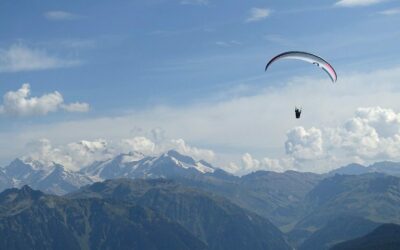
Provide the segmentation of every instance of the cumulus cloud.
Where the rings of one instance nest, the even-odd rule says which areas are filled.
[[[89,107],[88,103],[80,103],[64,104],[64,100],[62,95],[57,91],[51,93],[45,94],[39,97],[30,97],[31,92],[29,83],[26,83],[21,86],[21,88],[15,91],[10,91],[6,93],[3,97],[3,103],[0,107],[0,114],[12,116],[25,116],[46,115],[49,113],[58,111],[61,108],[69,112],[84,112],[88,111]]]
[[[250,153],[245,153],[241,158],[240,165],[232,162],[226,167],[223,168],[229,172],[239,175],[244,175],[253,172],[261,170],[266,171],[283,172],[288,170],[295,169],[295,165],[294,158],[290,157],[285,157],[278,159],[273,159],[266,157],[259,159],[254,158]]]
[[[76,171],[97,161],[104,161],[123,153],[135,152],[139,152],[145,155],[150,156],[158,155],[167,151],[173,149],[181,153],[192,157],[198,160],[213,160],[215,156],[213,151],[190,146],[183,139],[172,139],[157,143],[154,142],[148,138],[141,136],[123,139],[117,142],[111,143],[104,139],[88,140],[83,140],[76,142],[53,146],[50,140],[44,139],[33,141],[27,144],[27,154],[21,158],[25,161],[46,167],[51,166],[55,163],[60,164],[71,170]]]
[[[279,164],[284,169],[325,172],[337,167],[353,162],[365,163],[377,160],[390,159],[384,157],[385,153],[371,154],[373,158],[365,156],[365,153],[358,155],[355,144],[342,138],[352,130],[346,123],[350,120],[361,115],[355,111],[360,107],[380,107],[391,108],[395,114],[400,111],[392,108],[400,107],[399,90],[400,66],[389,68],[356,73],[342,72],[340,84],[332,85],[322,72],[320,78],[301,77],[292,79],[285,79],[286,85],[261,89],[248,85],[254,92],[244,95],[237,93],[221,100],[181,106],[159,106],[142,110],[134,110],[119,116],[90,118],[45,124],[31,124],[25,127],[20,127],[8,132],[0,132],[0,158],[6,163],[20,152],[27,141],[48,137],[54,144],[60,145],[86,138],[106,138],[114,141],[139,136],[143,136],[158,144],[171,138],[182,138],[188,142],[208,145],[216,154],[214,165],[226,168],[230,167],[242,169],[241,156],[247,151],[262,164],[265,157],[271,160],[269,166]],[[301,125],[309,134],[309,129],[314,127],[322,132],[322,155],[318,147],[314,159],[293,159],[293,155],[286,154],[285,143],[287,139],[287,132]],[[303,113],[301,121],[294,119],[293,106],[302,104]],[[381,142],[381,135],[393,133],[391,128],[376,130]],[[158,139],[154,139],[153,133],[144,129],[132,129],[136,128],[158,128],[154,133]],[[265,78],[261,78],[254,83],[265,82]],[[393,134],[387,142],[395,142]],[[393,156],[392,160],[400,159]],[[9,144],[10,139],[15,143]],[[271,86],[277,85],[274,81]],[[373,132],[369,132],[373,138]],[[228,164],[234,161],[234,165]],[[294,165],[290,166],[291,161]]]
[[[122,142],[122,147],[127,151],[137,151],[142,153],[146,155],[152,154],[154,153],[156,149],[156,144],[148,138],[141,136],[138,137],[136,137],[128,139],[123,139]]]
[[[260,21],[266,18],[271,15],[271,10],[270,10],[266,8],[252,8],[248,17],[246,20],[246,22],[253,22]]]
[[[367,6],[380,3],[386,1],[384,0],[341,0],[337,2],[336,3],[335,5],[342,7],[352,7],[363,6]]]
[[[245,153],[242,157],[242,161],[244,168],[243,170],[245,171],[252,170],[252,171],[257,170],[260,168],[260,161],[256,159],[253,158],[250,153]]]
[[[69,143],[64,146],[53,147],[48,140],[42,140],[37,143],[35,149],[29,155],[30,159],[49,164],[56,162],[67,166],[71,169],[78,169],[97,160],[103,160],[121,153],[137,151],[147,155],[157,155],[166,151],[173,149],[183,154],[188,155],[198,160],[202,159],[235,174],[241,175],[260,170],[283,172],[289,170],[318,172],[323,173],[352,162],[366,164],[381,160],[400,160],[400,114],[392,110],[379,107],[358,108],[351,118],[335,127],[325,127],[320,129],[314,127],[308,128],[297,126],[287,131],[285,143],[285,155],[276,158],[270,157],[256,158],[250,153],[243,154],[239,162],[231,162],[223,165],[217,164],[217,155],[213,150],[195,147],[187,144],[183,139],[166,139],[162,131],[163,136],[159,136],[160,128],[154,132],[158,141],[145,136],[137,136],[122,139],[115,143],[109,143],[105,140],[83,141],[76,143]],[[144,134],[153,134],[141,131]]]
[[[111,148],[109,148],[107,142],[101,139],[90,141],[83,140],[79,142],[71,143],[59,147],[53,146],[49,140],[44,139],[43,139],[29,143],[27,146],[29,152],[26,156],[22,157],[24,161],[28,162],[39,163],[45,167],[51,166],[54,164],[60,164],[70,170],[76,171],[85,166],[95,161],[99,161],[109,159],[114,154]]]
[[[365,160],[378,159],[400,159],[400,114],[390,109],[386,109],[379,107],[372,107],[368,108],[359,108],[356,112],[354,117],[350,119],[341,127],[335,130],[333,134],[334,138],[330,141],[334,141],[336,147],[341,147],[346,149],[347,154],[353,154],[358,156]],[[332,136],[332,131],[330,135]]]
[[[48,20],[57,21],[74,20],[81,18],[81,16],[69,12],[63,11],[55,10],[53,11],[49,11],[44,13],[44,15]]]
[[[188,155],[198,160],[205,160],[211,162],[215,161],[215,155],[214,151],[188,145],[184,139],[171,139],[167,138],[165,130],[160,128],[156,128],[148,130],[136,127],[130,132],[135,135],[133,138],[126,139],[122,139],[122,148],[126,151],[138,151],[144,154],[159,154],[165,152],[169,150],[175,150],[181,153],[181,154]]]
[[[235,171],[242,173],[246,173],[258,170],[271,170],[280,172],[287,170],[291,170],[321,172],[325,172],[353,162],[364,164],[368,164],[376,161],[385,160],[391,160],[396,161],[400,160],[400,114],[392,110],[379,107],[369,107],[367,108],[359,108],[355,111],[354,116],[336,127],[326,127],[322,129],[318,129],[313,127],[309,129],[302,127],[295,127],[287,132],[285,144],[286,155],[277,159],[263,158],[262,160],[254,159],[250,154],[246,153],[242,158],[242,165],[236,165]]]
[[[91,141],[83,140],[79,142],[71,143],[67,144],[65,148],[66,155],[70,156],[72,160],[71,168],[73,166],[78,169],[91,163],[95,161],[99,161],[108,159],[115,154],[114,149],[108,146],[108,142],[103,139],[96,139],[98,140]]]
[[[0,113],[5,114],[17,116],[43,115],[53,112],[57,111],[59,107],[64,101],[62,95],[56,91],[52,93],[42,95],[41,97],[30,97],[30,84],[23,84],[21,88],[16,91],[10,91],[6,93],[3,97],[3,104],[0,108]]]
[[[75,66],[81,63],[79,60],[69,60],[61,59],[55,56],[50,55],[44,50],[35,49],[29,48],[20,44],[15,44],[7,49],[0,49],[0,72],[10,72],[33,71],[51,69]]]
[[[215,153],[212,150],[204,149],[199,148],[188,145],[183,139],[173,139],[168,143],[171,144],[166,146],[172,149],[174,149],[183,154],[189,155],[196,159],[200,160],[200,159],[208,161],[213,161],[215,157]]]
[[[321,130],[313,127],[307,130],[302,127],[296,127],[287,132],[287,139],[285,145],[286,154],[290,155],[296,159],[301,160],[308,160],[315,159],[319,157],[323,154],[323,150],[322,145],[323,143]]]
[[[278,159],[271,159],[266,157],[266,158],[263,159],[264,166],[264,170],[267,170],[277,172],[284,172],[288,170],[296,170],[294,160],[293,158],[289,157]]]
[[[46,139],[39,139],[41,140],[34,141],[27,144],[28,152],[30,153],[22,157],[23,160],[29,162],[34,163],[34,165],[39,165],[35,163],[43,164],[45,167],[50,166],[56,163],[63,163],[67,167],[70,165],[67,163],[73,160],[61,154],[59,149],[54,149],[52,146],[50,141]]]

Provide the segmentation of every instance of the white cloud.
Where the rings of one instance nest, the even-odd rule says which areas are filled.
[[[31,71],[51,69],[58,68],[75,66],[80,64],[80,61],[76,60],[64,60],[50,55],[44,50],[32,49],[22,45],[16,44],[7,49],[0,49],[0,72],[12,72]]]
[[[386,137],[384,146],[388,149],[379,153],[368,152],[375,149],[371,146],[363,146],[363,150],[357,151],[355,145],[364,136],[349,133],[351,127],[346,127],[349,120],[356,118],[362,121],[366,111],[354,113],[359,107],[383,107],[387,110],[391,109],[395,113],[399,112],[400,102],[399,93],[400,66],[391,68],[372,70],[368,72],[346,72],[344,68],[340,73],[340,78],[337,84],[331,84],[324,72],[320,72],[320,78],[301,77],[283,80],[288,83],[284,86],[259,89],[254,85],[248,85],[254,91],[244,96],[237,93],[221,100],[176,107],[172,106],[160,106],[111,117],[101,117],[40,125],[31,124],[25,127],[20,127],[8,132],[0,132],[0,148],[6,148],[0,152],[0,160],[22,151],[21,146],[28,141],[46,138],[59,145],[85,138],[92,140],[98,138],[105,138],[109,141],[117,141],[138,136],[144,136],[158,145],[170,138],[183,138],[192,145],[205,145],[216,154],[213,163],[218,167],[242,169],[241,157],[244,152],[248,152],[259,161],[263,169],[281,168],[323,172],[354,161],[362,162],[386,159],[388,155],[396,156],[396,147],[386,147],[396,143],[393,121],[384,128],[375,129],[380,142]],[[311,156],[306,159],[294,159],[294,155],[304,158],[296,149],[292,155],[287,155],[284,147],[288,131],[301,125],[308,134],[312,126],[322,132],[322,152],[317,145],[316,152],[311,151]],[[362,124],[363,133],[368,135],[369,140],[374,140],[374,132],[369,127],[376,127],[379,120]],[[294,119],[294,108],[297,104],[303,107],[302,119]],[[260,85],[264,87],[266,80],[271,87],[277,85],[266,76],[259,79]],[[157,128],[158,141],[153,137],[151,132],[134,128]],[[343,139],[348,134],[354,136],[352,141]],[[270,160],[268,164],[264,163],[266,158]],[[230,161],[237,164],[229,165]],[[10,139],[15,143],[9,144]]]
[[[391,159],[395,160],[400,158],[400,113],[397,113],[390,109],[384,109],[380,107],[372,107],[368,108],[361,108],[357,110],[354,117],[349,120],[341,127],[334,132],[334,138],[335,144],[330,147],[341,148],[346,149],[346,154],[351,155],[356,155],[365,160]],[[330,134],[332,137],[332,132]]]
[[[229,163],[225,166],[224,167],[223,169],[228,172],[233,173],[241,174],[239,173],[243,172],[243,167],[233,162],[231,162]]]
[[[336,127],[325,127],[321,129],[313,127],[308,129],[298,126],[288,130],[286,134],[285,146],[286,154],[276,158],[265,157],[256,159],[251,153],[245,153],[240,159],[239,163],[232,162],[221,165],[217,163],[222,154],[216,154],[213,150],[195,147],[187,144],[183,139],[168,139],[160,135],[160,129],[156,130],[154,138],[159,138],[157,143],[145,136],[137,136],[129,138],[124,138],[114,143],[109,143],[105,140],[86,140],[75,143],[68,143],[54,148],[48,140],[40,140],[35,144],[31,144],[31,151],[25,159],[35,160],[50,165],[54,162],[62,164],[73,170],[76,170],[91,163],[96,160],[104,160],[121,153],[137,151],[147,155],[156,155],[172,149],[176,150],[184,155],[188,155],[198,160],[203,159],[230,172],[241,175],[260,170],[283,172],[287,170],[325,172],[352,162],[363,163],[369,163],[381,160],[400,160],[400,114],[392,110],[378,107],[360,108],[354,112],[353,117],[341,123]],[[142,130],[138,129],[139,133],[150,134]]]
[[[215,154],[212,150],[204,149],[199,148],[190,146],[182,139],[174,139],[170,141],[170,145],[166,145],[172,149],[174,149],[183,154],[192,156],[194,158],[200,160],[200,159],[205,160],[211,162],[215,159]]]
[[[285,143],[286,154],[287,154],[299,160],[310,160],[315,159],[319,157],[323,154],[322,141],[322,135],[321,130],[313,127],[307,130],[302,127],[296,127],[287,132],[287,139]]]
[[[6,93],[3,97],[3,103],[0,107],[0,114],[4,115],[13,116],[25,116],[46,115],[51,112],[55,112],[62,108],[69,112],[85,112],[89,110],[89,105],[85,103],[80,103],[64,104],[64,100],[62,95],[56,91],[52,93],[46,94],[39,97],[30,97],[30,86],[27,82],[21,86],[21,88],[15,91],[10,91]]]
[[[132,138],[128,139],[123,139],[121,143],[122,144],[122,148],[127,152],[134,151],[140,152],[146,155],[154,154],[154,153],[156,149],[156,145],[154,142],[147,138],[142,136]]]
[[[337,2],[336,3],[335,5],[343,7],[352,7],[363,6],[367,6],[380,3],[386,1],[384,0],[341,0]]]
[[[181,0],[180,3],[184,5],[208,5],[209,1],[207,0]]]
[[[44,14],[44,15],[47,19],[55,21],[71,20],[75,20],[81,18],[81,16],[69,12],[63,11],[49,11],[45,13]]]
[[[241,159],[241,164],[231,163],[226,167],[224,168],[225,170],[238,175],[244,175],[253,172],[261,170],[267,171],[282,172],[292,169],[296,169],[294,159],[291,157],[286,157],[279,159],[272,159],[266,157],[260,160],[256,159],[249,153],[245,153]]]
[[[302,127],[296,127],[288,131],[285,144],[286,150],[286,156],[276,159],[265,158],[261,160],[255,159],[249,154],[245,154],[242,158],[242,166],[235,169],[240,173],[246,173],[258,170],[267,170],[280,171],[291,170],[322,172],[326,172],[352,162],[368,164],[376,161],[387,160],[400,161],[400,113],[397,113],[390,109],[385,109],[380,107],[358,108],[352,118],[341,124],[337,127],[326,127],[322,130],[315,128],[306,129]]]
[[[49,139],[41,139],[31,142],[26,145],[27,151],[26,155],[21,158],[28,162],[38,162],[46,166],[50,166],[55,163],[63,165],[68,169],[76,171],[96,161],[102,161],[107,160],[121,153],[138,152],[148,156],[157,155],[172,149],[176,150],[181,153],[192,157],[198,160],[202,159],[212,161],[215,156],[213,151],[190,146],[183,139],[172,139],[163,141],[159,143],[155,143],[148,138],[141,136],[123,139],[115,143],[111,143],[104,139],[86,140],[53,146]]]
[[[181,154],[188,155],[198,160],[205,160],[211,162],[215,161],[215,154],[212,150],[195,147],[189,145],[182,139],[171,139],[166,137],[166,131],[161,128],[148,129],[144,129],[139,127],[136,127],[131,130],[131,134],[134,137],[128,138],[123,138],[120,145],[124,152],[137,151],[142,153],[146,155],[158,154],[163,153],[170,150],[175,150],[181,153]]]
[[[245,169],[243,170],[256,170],[260,168],[260,161],[253,158],[249,153],[245,153],[242,157],[242,162]]]
[[[252,8],[250,11],[249,17],[246,20],[246,22],[251,22],[260,21],[266,18],[271,15],[271,10],[270,10],[266,8]]]
[[[92,141],[83,140],[79,142],[69,144],[57,147],[53,146],[49,140],[43,139],[29,143],[27,146],[29,153],[21,158],[27,162],[38,162],[42,164],[46,167],[53,165],[54,163],[63,165],[65,167],[70,170],[76,171],[87,165],[96,161],[102,161],[111,158],[114,154],[105,140],[100,139]]]
[[[73,160],[69,158],[66,158],[62,155],[58,154],[61,152],[57,149],[54,149],[52,146],[50,141],[46,139],[39,139],[41,140],[34,141],[27,144],[27,149],[28,147],[29,154],[21,158],[26,161],[34,163],[38,162],[46,166],[50,166],[54,164],[54,163],[58,163],[62,162],[66,166],[70,165],[66,162]],[[56,162],[53,161],[56,160]]]
[[[277,172],[284,172],[288,170],[295,170],[294,164],[294,159],[290,157],[286,157],[288,158],[276,159],[264,158],[263,161],[264,166],[263,170],[265,170]]]
[[[79,142],[71,143],[67,144],[64,149],[64,154],[68,156],[72,159],[70,167],[72,169],[79,169],[92,163],[95,161],[99,161],[108,159],[114,155],[115,153],[113,148],[109,146],[107,141],[103,139],[99,139],[91,141],[83,140]]]
[[[2,114],[6,114],[16,116],[44,115],[48,114],[49,112],[53,112],[57,111],[59,107],[63,102],[63,98],[61,94],[57,91],[49,94],[45,94],[40,97],[30,97],[30,84],[23,84],[21,88],[16,91],[11,91],[6,93],[3,98],[3,104],[0,109]]]
[[[378,13],[384,15],[388,16],[400,14],[400,8],[392,8],[394,9],[389,9],[382,11],[381,11]]]

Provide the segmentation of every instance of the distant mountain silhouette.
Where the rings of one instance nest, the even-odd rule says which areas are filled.
[[[287,224],[299,219],[303,213],[298,207],[298,203],[302,202],[305,196],[323,177],[317,174],[288,171],[284,173],[278,173],[267,171],[260,171],[241,177],[235,176],[204,161],[198,161],[172,150],[158,156],[146,156],[137,152],[126,154],[121,154],[111,159],[94,163],[77,172],[71,171],[58,164],[54,164],[47,167],[38,162],[27,162],[17,159],[0,171],[0,181],[1,182],[1,173],[4,173],[4,187],[20,187],[24,185],[28,185],[46,192],[56,194],[64,194],[76,190],[82,186],[107,179],[124,178],[164,178],[173,179],[185,185],[211,192],[225,197],[245,208],[255,212],[271,220],[278,226]]]
[[[290,249],[284,239],[280,231],[267,220],[255,214],[245,210],[221,197],[213,195],[191,188],[186,187],[174,181],[160,179],[148,180],[137,180],[133,181],[126,179],[112,180],[85,187],[75,193],[68,195],[69,198],[79,199],[93,197],[99,198],[107,200],[111,199],[139,205],[150,208],[160,214],[172,221],[177,222],[194,235],[206,243],[208,249]]]
[[[353,163],[348,165],[347,165],[334,170],[329,172],[328,175],[342,174],[347,175],[358,175],[362,174],[369,173],[370,169],[360,164]]]
[[[338,242],[361,236],[371,230],[377,225],[383,223],[400,223],[400,175],[398,175],[400,164],[392,162],[379,162],[366,167],[358,164],[351,164],[326,174],[305,173],[293,171],[279,173],[268,171],[258,171],[240,177],[231,174],[202,160],[197,160],[173,150],[155,156],[147,156],[137,152],[121,154],[107,160],[92,163],[78,171],[72,171],[57,163],[45,164],[36,161],[16,159],[10,164],[0,169],[0,189],[15,187],[22,188],[25,184],[48,193],[61,195],[69,193],[66,199],[72,198],[71,193],[88,184],[91,188],[103,186],[95,182],[111,179],[126,178],[138,181],[133,193],[131,188],[123,185],[110,189],[115,191],[112,196],[103,196],[107,193],[82,188],[78,193],[85,194],[84,199],[100,199],[115,204],[110,200],[118,197],[118,202],[142,206],[160,216],[179,225],[208,248],[210,243],[205,232],[201,233],[179,218],[167,213],[167,209],[161,206],[153,207],[153,203],[137,203],[137,193],[141,190],[156,192],[154,187],[148,188],[152,180],[159,180],[171,181],[176,185],[205,194],[211,197],[223,197],[231,204],[252,214],[251,218],[261,218],[266,221],[270,221],[286,234],[293,247],[304,249],[312,249],[312,244],[322,249],[326,249]],[[171,194],[159,191],[167,187],[168,193],[171,186],[152,183],[160,188],[151,200],[147,193],[145,201],[157,200],[156,204],[164,204],[161,197],[176,204]],[[194,198],[187,206],[194,209],[197,200]],[[242,228],[244,236],[252,231]],[[194,224],[199,228],[204,228],[203,224]],[[218,235],[215,231],[211,228],[206,230]],[[202,218],[204,211],[196,217]],[[245,228],[246,223],[240,222]]]
[[[386,250],[396,250],[400,249],[400,225],[392,224],[384,224],[377,228],[372,232],[362,237],[341,243],[338,244],[332,247],[331,250],[381,250],[379,249]]]
[[[361,217],[368,220],[379,223],[400,223],[400,178],[379,173],[371,173],[362,175],[337,175],[324,179],[309,192],[306,197],[303,204],[305,213],[300,221],[295,225],[294,230],[290,233],[292,241],[299,245],[306,239],[323,228],[333,219],[339,217]]]
[[[120,179],[93,184],[65,197],[45,194],[25,186],[20,189],[8,189],[0,194],[0,249],[285,249],[291,249],[284,239],[282,234],[278,229],[265,219],[235,205],[223,198],[185,187],[175,182],[161,179],[157,180],[136,180]]]
[[[150,209],[135,205],[128,205],[118,202],[112,202],[99,199],[88,199],[74,200],[45,194],[39,191],[32,190],[27,185],[19,189],[9,189],[0,194],[0,249],[133,249],[206,249],[205,244],[199,240],[178,224],[168,220]]]
[[[359,237],[364,235],[372,231],[381,224],[374,222],[359,217],[349,216],[340,216],[330,220],[329,222],[320,229],[311,234],[300,246],[298,249],[301,250],[312,250],[316,249],[321,250],[327,250],[336,243]]]
[[[349,175],[358,175],[368,173],[373,173],[375,172],[380,173],[384,173],[390,175],[400,176],[400,163],[396,162],[385,161],[381,162],[377,162],[373,164],[368,166],[364,166],[359,164],[354,163],[334,170],[328,173],[328,175],[342,174]]]

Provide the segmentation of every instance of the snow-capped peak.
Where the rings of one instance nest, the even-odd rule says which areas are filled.
[[[121,157],[121,163],[125,164],[126,163],[136,162],[141,160],[146,157],[145,156],[145,155],[139,152],[135,151],[134,151],[127,154],[122,154]]]
[[[200,172],[204,174],[207,173],[212,173],[216,170],[209,164],[202,161],[196,161],[192,158],[189,156],[185,156],[174,150],[169,150],[164,156],[170,157],[172,161],[174,161],[176,165],[186,169],[193,168]]]
[[[201,172],[204,173],[214,173],[215,171],[215,169],[205,165],[201,162],[196,162],[196,169]]]
[[[28,157],[24,157],[20,159],[18,159],[21,163],[30,166],[33,170],[37,171],[40,170],[47,171],[51,171],[54,167],[57,164],[53,162],[44,162]]]
[[[18,187],[25,184],[51,192],[61,194],[87,184],[97,181],[116,178],[173,178],[197,176],[210,173],[214,173],[217,169],[206,162],[202,161],[196,161],[191,157],[172,150],[157,156],[147,156],[139,152],[132,152],[111,157],[102,161],[97,161],[80,170],[70,169],[61,164],[52,161],[44,162],[34,158],[26,157],[17,159],[7,166],[1,169],[11,186]]]

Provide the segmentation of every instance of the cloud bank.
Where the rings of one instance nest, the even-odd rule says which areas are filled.
[[[317,128],[313,127],[308,129],[301,126],[294,127],[286,132],[285,149],[285,155],[278,158],[265,157],[260,159],[255,158],[249,153],[243,154],[239,162],[233,162],[219,166],[217,159],[222,156],[212,150],[195,147],[187,144],[183,139],[166,139],[158,140],[156,135],[152,138],[144,136],[137,136],[123,139],[114,144],[102,139],[98,139],[91,141],[84,140],[74,143],[69,143],[63,146],[53,147],[49,140],[43,139],[29,145],[29,152],[25,158],[46,164],[59,163],[72,170],[77,170],[95,161],[106,160],[121,153],[138,152],[148,155],[156,155],[172,149],[199,160],[203,159],[234,174],[241,175],[260,170],[283,172],[289,170],[318,172],[323,173],[353,162],[368,164],[379,160],[400,160],[400,114],[392,110],[379,107],[358,108],[353,117],[336,127]]]
[[[213,151],[190,146],[182,139],[173,139],[167,140],[157,143],[148,138],[141,136],[123,139],[114,143],[103,139],[85,140],[54,146],[49,139],[42,139],[31,142],[26,145],[27,149],[27,154],[21,157],[25,162],[29,162],[38,165],[50,166],[55,163],[60,164],[72,171],[76,171],[97,161],[104,161],[123,153],[138,152],[148,156],[157,155],[172,149],[176,150],[181,153],[192,157],[199,160],[201,159],[211,161],[214,159],[215,155]]]
[[[275,158],[267,156],[260,159],[255,158],[249,153],[245,153],[239,161],[220,165],[217,160],[223,156],[210,149],[200,148],[189,145],[182,139],[167,139],[160,135],[160,130],[151,130],[148,137],[141,135],[122,139],[114,143],[101,138],[91,141],[85,140],[56,147],[52,146],[48,139],[39,140],[29,144],[29,151],[27,159],[38,161],[44,164],[50,164],[54,162],[64,165],[69,169],[76,170],[95,161],[108,159],[121,153],[126,153],[134,151],[149,155],[156,155],[173,149],[199,160],[202,159],[212,163],[217,166],[235,174],[241,175],[260,170],[283,172],[289,170],[318,172],[323,173],[353,162],[367,164],[382,160],[400,160],[400,114],[392,110],[379,107],[358,108],[352,117],[336,127],[312,128],[305,128],[301,126],[297,126],[287,131],[284,143],[286,153],[281,157]]]
[[[0,159],[11,159],[15,153],[23,152],[22,145],[46,137],[55,145],[65,145],[72,141],[80,141],[84,138],[89,141],[104,138],[108,141],[120,141],[127,138],[142,137],[150,139],[154,144],[155,152],[160,143],[168,138],[181,138],[193,145],[214,152],[213,164],[240,173],[250,172],[258,169],[283,171],[290,169],[309,171],[325,172],[352,162],[366,163],[379,160],[400,160],[398,153],[398,115],[400,104],[399,93],[400,67],[393,67],[365,72],[345,72],[340,70],[340,81],[333,86],[322,72],[320,78],[301,77],[285,79],[285,86],[278,86],[272,82],[270,87],[262,88],[252,85],[248,85],[255,93],[251,95],[242,95],[236,91],[232,97],[184,106],[159,106],[141,110],[133,110],[117,116],[89,118],[78,120],[20,127],[14,131],[0,133],[0,148],[5,148],[0,153]],[[294,118],[294,107],[299,105],[303,106],[303,114],[300,120]],[[145,150],[153,151],[152,143],[141,145]],[[261,78],[262,86],[269,81],[269,77]],[[201,150],[202,158],[212,155]],[[254,161],[242,157],[247,152]],[[173,145],[181,145],[185,145],[178,141]],[[195,151],[191,145],[188,150]]]
[[[80,168],[96,161],[100,161],[108,159],[113,156],[113,151],[107,147],[109,147],[108,143],[104,140],[100,139],[92,141],[88,141],[84,140],[59,146],[53,146],[50,140],[44,139],[43,139],[29,143],[27,146],[29,153],[26,155],[21,157],[25,162],[39,163],[45,166],[50,166],[54,164],[60,164],[70,170],[76,171],[80,169]]]
[[[236,172],[246,173],[262,169],[276,171],[295,170],[302,171],[325,172],[349,163],[354,162],[368,164],[377,161],[387,160],[400,161],[400,114],[392,110],[379,107],[369,107],[367,108],[358,108],[352,117],[337,127],[313,128],[307,129],[303,127],[295,127],[287,132],[285,144],[286,155],[281,158],[275,159],[264,158],[261,160],[255,159],[248,153],[244,154],[242,158],[242,164],[237,166]]]

